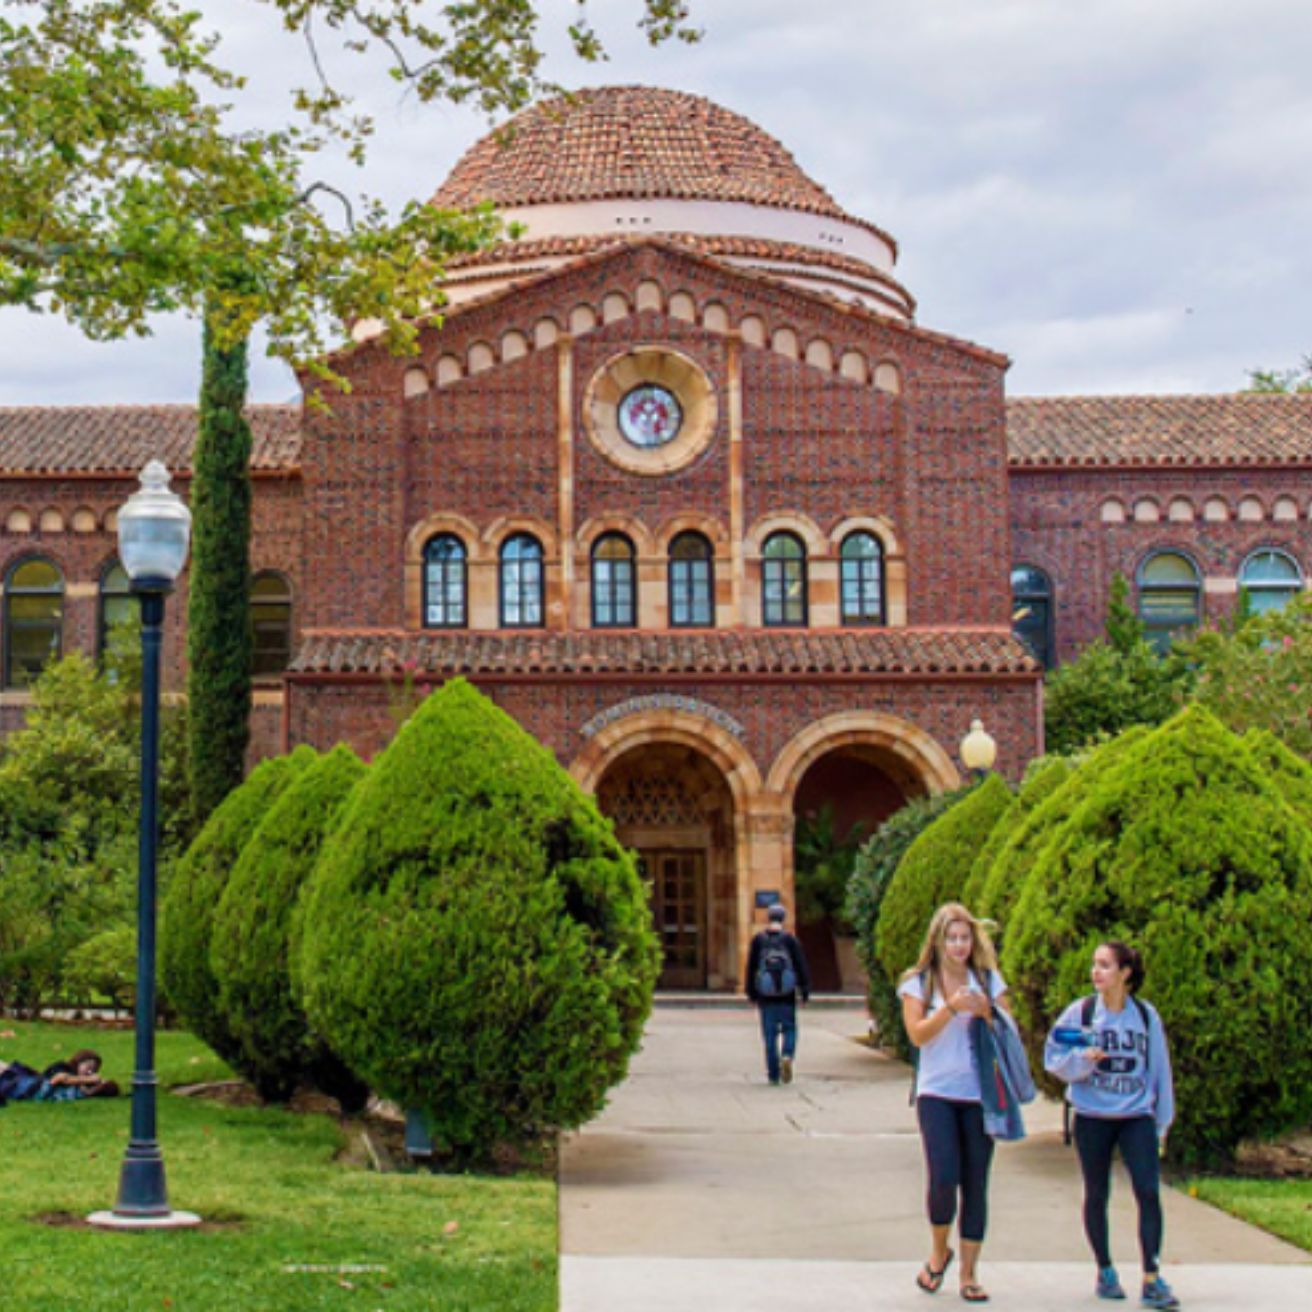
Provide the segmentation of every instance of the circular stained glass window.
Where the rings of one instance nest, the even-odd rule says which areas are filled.
[[[618,406],[618,425],[623,438],[638,448],[649,449],[664,446],[678,436],[683,420],[682,409],[677,398],[668,388],[655,384],[642,384],[625,393]]]

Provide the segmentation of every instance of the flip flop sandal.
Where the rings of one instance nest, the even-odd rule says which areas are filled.
[[[927,1261],[916,1277],[916,1285],[922,1292],[933,1295],[939,1292],[946,1274],[953,1261],[955,1254],[950,1248],[942,1268],[935,1270]]]
[[[960,1291],[961,1298],[970,1303],[982,1303],[990,1301],[990,1295],[979,1285],[973,1282],[961,1286]]]

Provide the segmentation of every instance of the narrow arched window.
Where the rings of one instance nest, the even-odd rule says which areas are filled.
[[[7,574],[4,601],[4,685],[8,688],[25,688],[35,680],[48,663],[59,659],[61,654],[64,589],[63,574],[54,563],[42,558],[30,558],[16,564]]]
[[[669,551],[668,578],[670,623],[672,627],[712,627],[714,623],[714,579],[712,547],[707,538],[698,532],[689,531],[680,534],[672,540]]]
[[[290,585],[284,576],[274,571],[262,571],[252,578],[250,590],[250,612],[252,635],[252,674],[256,676],[281,674],[290,663],[292,636],[292,599]]]
[[[1141,564],[1137,577],[1139,616],[1144,621],[1146,639],[1161,654],[1170,647],[1173,636],[1196,628],[1201,618],[1201,580],[1196,564],[1182,553],[1165,551],[1150,556]]]
[[[423,623],[426,628],[459,628],[467,625],[467,553],[463,542],[456,536],[444,533],[431,538],[424,547],[424,566]]]
[[[514,534],[501,547],[499,568],[500,620],[502,627],[537,627],[543,624],[544,594],[543,550],[539,540],[528,534]]]
[[[1052,668],[1054,657],[1053,616],[1052,604],[1053,594],[1050,579],[1042,569],[1028,565],[1017,565],[1011,572],[1013,632],[1028,648],[1045,669]]]
[[[1303,589],[1302,571],[1292,556],[1282,550],[1267,548],[1252,553],[1245,561],[1241,569],[1239,580],[1241,588],[1247,593],[1250,611],[1255,614],[1281,609]]]
[[[128,641],[129,626],[135,627],[138,619],[138,608],[131,592],[130,580],[123,565],[116,559],[107,566],[101,577],[98,600],[97,633],[97,653],[103,659],[116,641]],[[135,636],[130,640],[136,642]]]
[[[858,531],[850,534],[843,540],[840,552],[840,586],[842,623],[858,625],[864,624],[877,625],[884,623],[884,579],[882,543],[870,532]]]
[[[804,626],[807,622],[807,576],[805,547],[797,536],[788,532],[776,532],[766,539],[762,552],[762,579],[763,623],[768,626]]]
[[[632,627],[636,621],[636,571],[634,547],[627,537],[617,533],[607,533],[598,538],[593,547],[591,561],[591,590],[592,622],[595,627]]]

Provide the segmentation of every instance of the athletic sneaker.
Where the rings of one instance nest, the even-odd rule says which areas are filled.
[[[1124,1300],[1126,1295],[1114,1266],[1109,1266],[1099,1269],[1097,1277],[1096,1293],[1099,1298],[1111,1300]]]
[[[1181,1305],[1179,1300],[1165,1281],[1158,1275],[1143,1285],[1141,1301],[1143,1306],[1158,1309],[1178,1309]]]
[[[794,1061],[792,1057],[784,1056],[781,1061],[781,1076],[783,1084],[789,1084],[793,1081],[794,1065]]]

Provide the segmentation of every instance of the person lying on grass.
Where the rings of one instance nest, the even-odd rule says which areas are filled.
[[[61,1102],[93,1097],[113,1097],[119,1094],[117,1083],[101,1078],[102,1059],[98,1053],[84,1049],[74,1053],[65,1061],[55,1062],[40,1073],[20,1062],[0,1063],[0,1105],[7,1101],[34,1101]]]

